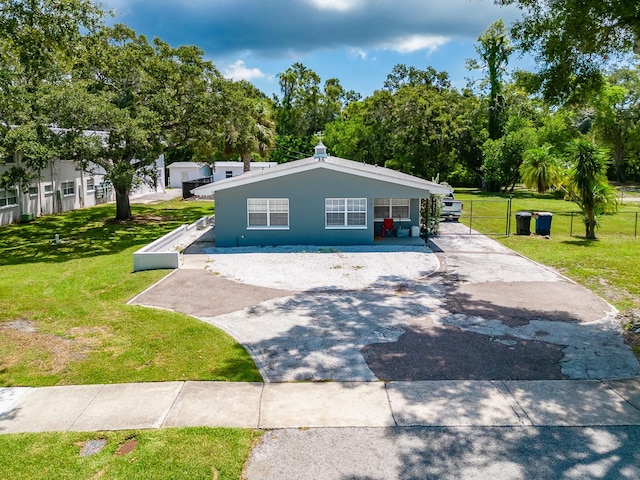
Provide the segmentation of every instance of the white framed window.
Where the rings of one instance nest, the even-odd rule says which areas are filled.
[[[247,229],[289,229],[289,199],[285,198],[251,198],[247,200]]]
[[[74,181],[64,181],[66,182],[61,182],[61,191],[63,196],[67,196],[74,195],[75,193],[75,185]]]
[[[229,178],[233,177],[233,171],[225,171],[225,178]]]
[[[44,192],[45,196],[49,196],[53,194],[53,185],[51,184],[45,184],[44,187]]]
[[[86,191],[89,192],[95,191],[95,181],[93,177],[91,177],[86,180]]]
[[[38,196],[39,189],[37,185],[35,186],[30,186],[28,192],[30,198],[33,198]]]
[[[325,228],[366,228],[367,222],[367,198],[325,198]]]
[[[387,218],[392,218],[399,221],[410,221],[410,199],[394,198],[376,198],[374,201],[374,219],[377,221],[381,221]]]
[[[0,208],[5,207],[12,207],[18,205],[17,198],[17,189],[13,188],[7,189],[0,189]]]

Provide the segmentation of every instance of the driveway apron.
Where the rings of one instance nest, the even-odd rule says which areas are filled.
[[[597,296],[555,272],[525,258],[482,235],[464,235],[465,227],[453,221],[442,224],[443,235],[432,239],[428,248],[360,252],[339,247],[321,250],[242,254],[211,250],[202,268],[178,270],[133,300],[136,304],[166,308],[186,313],[225,330],[247,348],[267,381],[518,380],[589,379],[619,378],[640,375],[640,365],[623,341],[613,308]]]

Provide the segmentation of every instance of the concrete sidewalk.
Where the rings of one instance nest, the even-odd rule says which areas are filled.
[[[640,425],[640,378],[602,381],[462,381],[306,383],[177,382],[25,388],[0,388],[0,433],[121,430],[195,426],[216,426],[269,429],[310,427],[396,427],[419,426],[447,427],[490,426],[614,426]]]

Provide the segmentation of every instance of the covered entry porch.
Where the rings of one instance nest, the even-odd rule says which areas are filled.
[[[423,222],[421,216],[421,198],[391,198],[377,197],[373,199],[374,208],[373,215],[374,216],[373,223],[374,242],[400,245],[404,244],[409,245],[423,244],[424,240],[420,236],[420,226]]]

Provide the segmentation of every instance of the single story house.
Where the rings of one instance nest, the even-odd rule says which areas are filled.
[[[207,163],[187,162],[174,162],[168,165],[169,177],[169,186],[173,188],[182,188],[182,183],[206,177],[210,177],[212,173],[211,167]]]
[[[214,163],[213,181],[217,182],[224,179],[234,177],[244,173],[244,163],[239,161],[218,161]],[[250,162],[250,171],[260,171],[272,168],[278,165],[277,162]]]
[[[320,142],[313,157],[278,165],[269,169],[254,171],[195,188],[192,193],[199,196],[215,195],[215,230],[216,246],[313,245],[362,245],[373,244],[376,237],[382,236],[385,219],[390,219],[405,232],[420,225],[420,200],[435,195],[447,195],[452,191],[449,187],[389,169],[326,155],[326,146]]]

